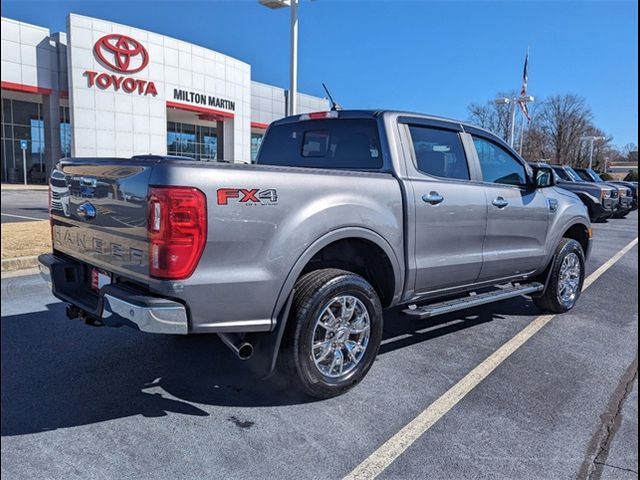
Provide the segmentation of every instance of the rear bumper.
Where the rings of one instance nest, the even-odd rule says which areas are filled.
[[[107,326],[130,326],[144,332],[170,334],[188,334],[188,315],[184,305],[172,300],[147,295],[127,285],[117,284],[105,285],[97,292],[91,291],[87,284],[83,265],[51,254],[39,255],[39,267],[41,276],[51,284],[52,292],[56,297],[77,307],[86,315],[100,320]]]

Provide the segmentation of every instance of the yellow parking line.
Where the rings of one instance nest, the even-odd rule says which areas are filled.
[[[447,413],[514,352],[553,319],[557,315],[543,315],[538,317],[476,367],[463,378],[381,446],[346,476],[344,480],[354,480],[373,479],[381,473],[435,423]],[[638,237],[628,244],[589,276],[584,282],[583,291],[593,284],[596,280],[638,243]]]

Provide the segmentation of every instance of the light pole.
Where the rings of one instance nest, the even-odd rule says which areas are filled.
[[[288,115],[295,115],[297,112],[297,74],[298,52],[298,15],[297,13],[299,0],[258,0],[260,4],[272,9],[277,9],[285,7],[290,7],[290,41],[291,45],[290,54],[290,83],[288,103]]]
[[[509,143],[512,149],[514,144],[515,138],[515,124],[516,108],[516,104],[520,102],[525,103],[530,103],[535,101],[535,98],[532,96],[519,96],[510,98],[508,97],[496,98],[493,102],[499,105],[510,105],[510,124]]]
[[[604,140],[605,138],[606,137],[598,136],[584,136],[580,138],[581,142],[585,141],[589,141],[590,143],[589,156],[589,169],[593,168],[592,167],[593,154],[594,142],[600,140]]]

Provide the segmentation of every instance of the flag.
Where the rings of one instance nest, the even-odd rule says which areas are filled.
[[[522,85],[520,93],[520,97],[523,97],[527,95],[528,85],[528,59],[529,53],[528,50],[525,59],[523,72]],[[523,113],[526,117],[529,122],[532,121],[528,111],[528,107],[526,102],[518,102],[518,104]]]

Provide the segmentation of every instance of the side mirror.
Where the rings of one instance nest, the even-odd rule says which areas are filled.
[[[551,187],[556,185],[556,180],[552,168],[544,166],[533,166],[533,179],[535,188],[544,188]]]

